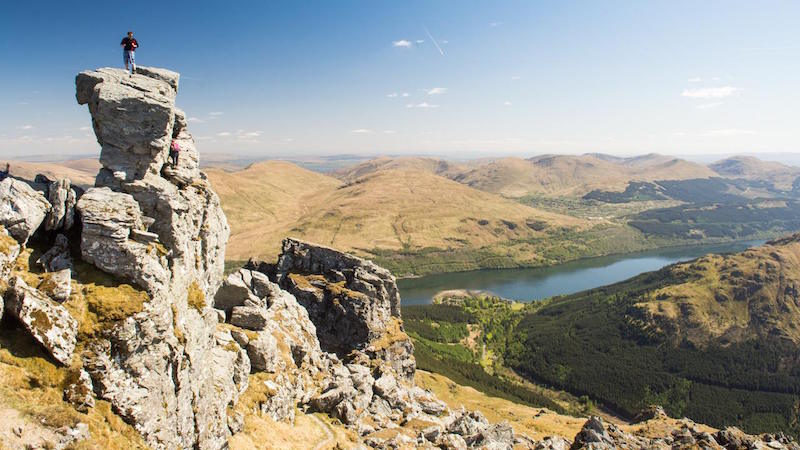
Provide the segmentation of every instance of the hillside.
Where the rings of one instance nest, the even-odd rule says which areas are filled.
[[[523,316],[514,333],[522,345],[510,347],[505,356],[509,364],[533,378],[573,392],[587,395],[629,417],[647,403],[662,403],[671,415],[688,417],[714,425],[735,423],[747,430],[790,430],[797,434],[796,407],[800,390],[800,374],[797,370],[800,335],[797,324],[800,318],[800,234],[734,255],[712,255],[639,276],[622,283],[552,300],[534,312]]]
[[[776,162],[768,161],[764,161],[754,157],[744,156],[736,156],[713,163],[709,167],[722,176],[730,178],[741,178],[749,180],[761,180],[772,184],[775,188],[788,191],[794,190],[800,190],[800,168],[786,165]]]
[[[281,241],[296,222],[314,209],[321,199],[337,189],[342,184],[338,180],[300,167],[288,162],[276,161],[269,161],[253,164],[242,170],[229,172],[221,169],[210,169],[206,172],[210,181],[220,198],[225,212],[231,226],[231,237],[228,246],[226,258],[242,260],[254,256],[276,256]]]

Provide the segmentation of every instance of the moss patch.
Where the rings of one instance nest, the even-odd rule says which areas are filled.
[[[74,273],[79,282],[70,297],[64,304],[72,316],[79,321],[79,337],[83,339],[92,337],[109,328],[116,322],[124,319],[143,310],[145,302],[149,301],[149,296],[144,292],[128,284],[120,283],[110,276],[87,264],[80,263],[75,266]]]
[[[5,229],[3,225],[0,225],[0,253],[5,253],[3,254],[9,255],[12,249],[18,246],[17,241],[4,232]]]
[[[198,284],[196,281],[192,281],[191,285],[189,286],[188,293],[187,301],[189,306],[197,310],[197,311],[201,311],[207,306],[204,292],[200,289]]]

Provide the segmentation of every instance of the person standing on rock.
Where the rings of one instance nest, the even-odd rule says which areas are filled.
[[[172,139],[171,145],[170,148],[169,156],[172,161],[172,165],[173,167],[177,167],[178,163],[178,159],[180,151],[180,146],[176,139]]]
[[[133,31],[127,32],[127,36],[123,38],[120,45],[123,49],[123,56],[125,69],[127,72],[130,64],[131,70],[131,74],[134,74],[136,69],[135,62],[135,51],[139,45],[137,40],[133,36]]]

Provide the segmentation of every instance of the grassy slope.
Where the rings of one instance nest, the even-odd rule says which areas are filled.
[[[215,190],[221,199],[223,208],[231,226],[231,237],[227,249],[227,258],[240,260],[255,256],[273,256],[277,254],[281,240],[285,237],[291,227],[324,196],[338,188],[341,183],[337,180],[327,176],[301,168],[288,162],[270,161],[252,165],[241,171],[229,172],[218,169],[210,169],[206,172]]]

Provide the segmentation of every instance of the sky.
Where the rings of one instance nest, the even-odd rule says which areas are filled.
[[[74,101],[74,77],[79,71],[123,64],[119,40],[131,29],[140,43],[136,63],[172,69],[182,73],[177,103],[186,112],[200,152],[270,157],[342,154],[431,154],[456,157],[597,152],[632,154],[655,152],[684,155],[725,153],[800,152],[798,113],[800,98],[800,1],[403,1],[228,1],[113,2],[88,0],[69,5],[51,1],[5,2],[0,20],[0,157],[21,158],[37,155],[84,155],[98,152],[87,109]]]

